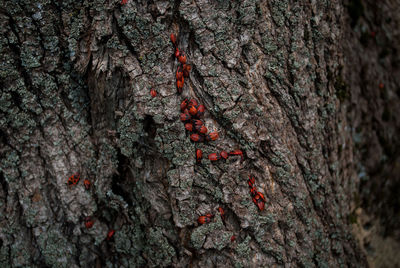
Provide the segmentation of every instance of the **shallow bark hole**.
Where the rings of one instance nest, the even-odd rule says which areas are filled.
[[[113,182],[114,182],[114,178],[116,178],[121,182],[126,180],[126,169],[129,164],[129,159],[122,154],[120,150],[119,149],[117,155],[118,165],[117,170],[119,175],[115,175],[113,178]]]
[[[13,100],[16,106],[20,107],[22,102],[21,97],[17,92],[11,91],[10,93]]]
[[[68,221],[64,221],[61,226],[61,229],[63,233],[64,234],[68,237],[71,237],[73,235],[73,231],[75,227],[75,224],[72,222]],[[82,215],[81,218],[81,223],[82,221],[83,223],[85,216]]]
[[[113,176],[112,185],[112,192],[117,195],[121,196],[125,202],[129,204],[130,206],[134,206],[133,205],[132,199],[129,197],[129,193],[123,189],[123,187],[117,182],[118,178],[114,177]]]
[[[368,223],[364,224],[363,228],[366,230],[368,230],[372,227],[372,223],[370,222],[366,222]]]
[[[114,175],[112,179],[112,183],[111,187],[113,193],[122,197],[124,201],[128,203],[131,207],[133,204],[132,200],[130,197],[128,192],[124,189],[125,185],[121,185],[126,181],[128,175],[127,172],[127,167],[129,164],[129,159],[126,157],[119,151],[118,154],[118,171],[119,175]]]
[[[157,129],[155,122],[152,116],[148,115],[146,115],[144,119],[143,126],[145,131],[148,135],[148,138],[152,140],[154,139],[156,135]]]
[[[5,197],[7,197],[8,193],[8,185],[5,180],[4,175],[1,171],[0,176],[0,183],[2,186],[2,188],[5,193]]]

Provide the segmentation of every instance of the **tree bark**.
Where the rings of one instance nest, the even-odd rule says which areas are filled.
[[[243,1],[129,1],[123,6],[119,0],[71,1],[12,1],[0,0],[1,39],[0,44],[1,66],[0,169],[0,262],[2,267],[261,267],[279,266],[294,267],[367,266],[366,258],[350,231],[348,217],[354,209],[354,193],[359,193],[359,153],[351,129],[357,120],[361,105],[351,110],[351,104],[363,100],[361,70],[353,60],[362,58],[352,19],[347,13],[352,4],[336,1],[247,0]],[[179,119],[179,105],[184,97],[195,98],[206,106],[205,123],[209,130],[218,130],[220,137],[216,142],[193,144]],[[169,39],[169,33],[177,33],[179,49],[185,51],[192,70],[181,95],[176,94],[175,73],[178,64],[173,55],[174,49]],[[239,149],[245,151],[245,160],[235,157],[213,163],[204,158],[201,164],[195,162],[195,148],[201,148],[204,154]],[[266,196],[266,209],[260,212],[252,202],[247,183],[249,174],[255,175],[257,189]],[[216,215],[211,223],[198,226],[197,217],[209,213]],[[75,186],[66,185],[68,177],[78,172],[82,180]],[[87,216],[95,220],[92,228],[86,229],[83,221]],[[394,77],[387,74],[388,86],[399,86]],[[386,123],[397,134],[395,119],[391,117]],[[217,213],[220,206],[226,210],[225,222]],[[88,192],[83,185],[84,178],[93,182]],[[117,231],[111,239],[105,239],[110,229]],[[149,95],[152,87],[159,93],[153,98]],[[391,112],[399,111],[393,103]],[[379,92],[376,86],[368,92]],[[378,70],[368,61],[371,70]],[[383,107],[373,107],[378,113]]]

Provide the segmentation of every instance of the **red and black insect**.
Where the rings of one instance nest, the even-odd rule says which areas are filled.
[[[185,113],[181,113],[180,118],[181,121],[184,122],[188,121],[192,118],[191,117],[190,115]]]
[[[260,211],[262,211],[265,207],[265,199],[262,193],[258,192],[257,192],[255,196],[253,198],[253,202],[256,204]]]
[[[182,51],[183,52],[179,52],[178,61],[182,64],[186,64],[186,56],[184,52]]]
[[[204,140],[203,136],[201,136],[198,134],[194,134],[196,133],[190,135],[190,139],[195,142],[202,142]]]
[[[121,3],[121,5],[125,5],[126,4],[128,0],[122,0]]]
[[[217,140],[219,136],[218,133],[219,132],[212,132],[207,135],[206,136],[206,140],[209,141],[213,141]]]
[[[257,195],[258,192],[257,191],[255,185],[254,187],[255,181],[255,177],[251,175],[249,175],[248,184],[250,189],[250,193],[253,198]]]
[[[198,149],[196,149],[196,162],[199,163],[201,162],[202,158],[202,150]]]
[[[200,126],[204,125],[202,124],[204,123],[200,120],[195,119],[192,121],[195,126],[195,127]]]
[[[183,80],[182,79],[184,75],[183,71],[181,66],[178,66],[176,73],[176,77],[177,81],[179,80]]]
[[[249,187],[253,187],[255,182],[255,177],[251,175],[249,175],[249,177],[248,181]]]
[[[236,236],[232,235],[231,238],[231,242],[234,242],[236,240]]]
[[[227,160],[225,159],[228,159],[229,156],[227,152],[225,151],[221,151],[220,155],[223,159]]]
[[[176,37],[172,32],[170,35],[170,39],[174,46],[177,47],[177,41]],[[128,0],[124,0],[126,1]]]
[[[205,106],[203,105],[199,105],[197,109],[197,117],[200,117],[204,115],[205,110]]]
[[[199,105],[196,99],[191,99],[188,104],[190,106],[196,106],[197,107]]]
[[[216,153],[212,153],[208,155],[209,160],[212,161],[216,161],[220,159],[221,158],[220,155],[219,155]]]
[[[191,132],[193,131],[193,125],[190,123],[186,123],[185,125],[185,129]]]
[[[113,236],[115,232],[116,231],[112,229],[110,230],[109,231],[106,238],[108,240],[110,240]]]
[[[183,76],[181,80],[177,80],[176,84],[178,93],[181,94],[183,90],[184,80]]]
[[[250,188],[250,193],[252,197],[255,197],[257,193],[257,191],[255,187],[254,186]]]
[[[242,162],[244,160],[243,153],[241,150],[235,150],[230,152],[229,151],[229,155],[240,155],[241,159]]]
[[[175,49],[175,57],[178,59],[180,55],[180,52],[177,46]]]
[[[150,93],[153,98],[156,97],[157,93],[153,88],[152,90],[151,88]]]
[[[187,98],[186,98],[181,102],[180,107],[180,108],[182,112],[187,108],[188,104],[188,102],[189,102]]]
[[[86,217],[85,220],[85,227],[88,229],[92,228],[94,224],[94,222],[90,217]]]
[[[183,64],[183,73],[184,77],[189,77],[190,69],[191,71],[191,66],[186,64]]]
[[[196,125],[195,127],[196,131],[197,131],[202,134],[206,134],[208,132],[207,128],[203,125],[198,126]]]
[[[195,106],[191,105],[189,106],[188,107],[189,113],[193,116],[195,116],[197,113],[197,108]]]
[[[222,207],[219,207],[218,209],[220,213],[221,218],[224,222],[225,220],[225,212]]]
[[[252,200],[254,203],[259,209],[261,212],[265,207],[265,198],[263,194],[257,191],[255,185],[254,187],[255,182],[255,178],[253,175],[249,175],[248,184],[250,189],[250,193],[252,197]]]
[[[76,173],[72,175],[69,178],[67,183],[69,186],[74,185],[75,185],[79,182],[80,178],[80,174]]]
[[[91,182],[87,179],[84,180],[84,185],[87,191],[88,189],[89,191],[91,184]]]
[[[199,224],[203,224],[211,222],[211,221],[214,216],[215,215],[209,214],[205,214],[207,215],[201,216],[199,217],[197,221],[198,221]]]

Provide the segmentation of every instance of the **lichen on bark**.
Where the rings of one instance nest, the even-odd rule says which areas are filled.
[[[365,258],[350,233],[347,218],[351,211],[351,202],[359,184],[352,159],[356,155],[351,132],[347,131],[353,120],[346,117],[346,101],[352,80],[347,85],[344,69],[350,68],[343,55],[341,41],[351,29],[347,24],[344,4],[340,1],[307,2],[273,1],[131,1],[122,6],[119,0],[51,1],[27,0],[23,2],[0,0],[0,50],[2,83],[0,101],[0,183],[0,266],[65,267],[97,266],[116,267],[199,267],[324,266],[364,266]],[[196,98],[207,107],[204,120],[209,131],[219,131],[220,138],[214,142],[192,144],[179,117],[179,105],[183,97]],[[192,71],[186,80],[182,96],[176,95],[174,49],[169,40],[169,33],[177,34],[179,48],[186,52]],[[205,158],[200,165],[195,162],[195,148],[201,148],[206,156],[214,151],[242,149],[246,154],[243,162],[238,156],[214,163]],[[248,174],[255,174],[257,187],[266,197],[266,209],[260,212],[252,202],[247,183]],[[215,214],[213,222],[199,226],[195,220],[206,213]],[[76,186],[66,186],[67,178],[77,171],[82,179]],[[92,229],[85,229],[84,219],[89,216],[95,220]],[[227,212],[223,222],[217,212],[221,205]],[[93,182],[89,191],[82,186],[84,178]],[[155,99],[150,96],[151,87],[158,91]],[[109,230],[116,230],[111,240],[106,238]],[[386,110],[385,120],[392,118],[390,110]]]

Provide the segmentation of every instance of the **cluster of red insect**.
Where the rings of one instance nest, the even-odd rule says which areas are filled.
[[[197,219],[197,222],[201,225],[208,223],[210,223],[214,217],[214,215],[209,213],[208,214],[201,216]],[[225,212],[223,208],[221,207],[219,207],[218,210],[220,214],[222,221],[225,222]],[[234,235],[232,235],[230,240],[233,242],[236,240],[236,236]]]
[[[88,229],[92,228],[94,224],[94,220],[91,219],[91,217],[86,217],[85,220],[85,227]],[[110,229],[108,233],[107,232],[106,240],[110,240],[114,234],[116,230]]]
[[[218,155],[218,153],[210,153],[208,157],[210,161],[217,161],[221,159],[227,160],[229,156],[240,155],[241,157],[241,161],[245,160],[244,159],[243,156],[243,152],[240,150],[236,150],[229,152],[229,153],[225,151],[221,151]]]
[[[71,175],[68,180],[67,183],[68,186],[73,186],[77,184],[79,184],[78,183],[80,179],[80,174],[78,173],[74,173],[76,174]],[[90,217],[85,217],[84,222],[86,228],[88,229],[92,228],[94,224],[94,220]],[[112,228],[108,233],[106,237],[107,240],[110,240],[114,234],[115,232]],[[84,181],[84,185],[87,191],[88,189],[89,191],[91,184],[89,180],[85,179]]]
[[[212,214],[208,214],[201,216],[197,219],[198,223],[202,225],[203,224],[212,222],[211,221],[213,217],[214,219],[214,215]],[[224,222],[225,220],[225,213],[222,207],[219,207],[218,209],[220,213],[221,218]]]
[[[200,104],[194,99],[189,100],[184,98],[180,106],[182,112],[180,116],[180,120],[185,124],[185,129],[190,132],[195,132],[190,135],[190,139],[195,142],[201,142],[205,140],[210,141],[214,141],[219,138],[218,132],[214,132],[208,133],[208,130],[200,119],[204,114],[205,109],[204,105]]]
[[[76,173],[72,175],[71,175],[68,180],[67,185],[71,186],[75,185],[79,182],[80,178],[80,174]],[[86,179],[84,181],[84,185],[87,190],[89,190],[91,185],[90,181]]]
[[[175,48],[175,56],[180,63],[180,64],[177,69],[176,74],[176,84],[178,93],[181,94],[183,90],[184,80],[185,78],[189,77],[189,73],[192,67],[188,64],[186,64],[187,60],[186,56],[184,52],[179,50],[176,37],[173,33],[170,36],[171,41],[173,44]]]
[[[200,118],[204,115],[205,110],[205,106],[199,103],[194,99],[184,99],[181,103],[180,108],[181,112],[180,119],[185,125],[186,130],[191,133],[190,138],[193,142],[214,141],[219,138],[218,132],[214,132],[208,133],[208,130]],[[177,43],[177,39],[175,35],[171,33],[170,39],[175,49],[175,56],[180,64],[177,69],[176,74],[176,83],[177,91],[180,95],[183,90],[184,80],[189,77],[191,66],[187,64],[187,59],[185,53],[179,50]],[[264,196],[261,193],[257,192],[254,186],[255,179],[250,177],[249,182],[250,190],[252,195],[253,201],[260,210],[264,210],[265,202]],[[211,161],[216,161],[222,159],[227,160],[229,156],[240,156],[242,162],[244,159],[242,150],[235,150],[228,153],[224,150],[219,153],[213,153],[209,154],[208,159]],[[201,216],[196,220],[200,224],[210,223],[214,217],[214,215],[209,213]],[[203,154],[202,150],[196,149],[195,155],[197,163],[201,162]],[[225,213],[221,206],[218,209],[220,213],[222,220],[225,221]],[[151,93],[152,98],[156,96],[156,92],[152,88]],[[232,242],[237,238],[233,235],[231,239]]]
[[[255,187],[254,185],[255,181],[255,177],[250,175],[249,177],[248,184],[250,189],[250,193],[252,197],[252,199],[254,203],[259,209],[261,211],[264,209],[265,205],[265,198],[262,193],[258,192]]]

